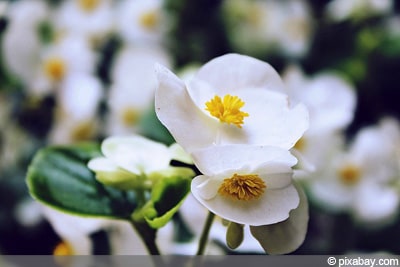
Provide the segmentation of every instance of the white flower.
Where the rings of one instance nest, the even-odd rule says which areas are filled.
[[[2,45],[2,54],[6,64],[6,67],[21,80],[25,85],[29,85],[34,79],[39,60],[39,55],[42,45],[40,37],[38,33],[41,24],[49,18],[50,11],[45,1],[35,0],[24,0],[22,1],[16,1],[9,4],[6,13],[8,20],[8,24],[3,36]]]
[[[90,255],[92,252],[92,243],[90,239],[89,235],[97,231],[106,225],[107,221],[105,219],[93,218],[84,218],[74,215],[66,214],[46,206],[42,206],[42,212],[44,216],[50,223],[55,231],[64,242],[69,251],[66,251],[72,255]]]
[[[327,163],[327,164],[314,174],[314,175],[320,178],[314,180],[310,185],[310,192],[312,197],[320,204],[334,211],[347,211],[351,213],[355,219],[363,223],[371,224],[389,223],[397,213],[400,197],[395,186],[396,181],[398,178],[399,162],[396,156],[398,151],[394,144],[399,144],[400,136],[400,129],[397,121],[385,119],[377,126],[373,126],[362,129],[356,136],[348,151],[337,151]]]
[[[284,86],[278,74],[269,64],[250,57],[234,54],[229,54],[217,58],[204,65],[187,85],[167,69],[161,66],[157,65],[157,75],[159,82],[155,100],[157,116],[172,134],[177,142],[188,152],[215,144],[252,144],[281,147],[287,149],[291,148],[302,135],[308,126],[308,113],[304,105],[299,104],[294,107],[290,107],[287,95],[284,94]]]
[[[138,0],[134,1],[128,0],[124,0],[119,3],[117,10],[118,15],[116,19],[116,23],[117,31],[125,42],[139,44],[160,43],[168,26],[163,9],[163,0]]]
[[[127,45],[122,48],[118,53],[115,59],[112,70],[111,77],[112,83],[109,91],[109,95],[107,101],[109,112],[107,119],[107,133],[110,135],[131,133],[137,130],[137,125],[143,114],[150,109],[154,109],[154,95],[157,85],[157,80],[154,71],[154,62],[161,62],[169,67],[171,60],[164,50],[155,46],[147,47]]]
[[[97,61],[97,56],[91,48],[87,40],[77,35],[68,34],[59,39],[42,49],[40,57],[41,57],[39,64],[36,67],[36,78],[32,86],[41,90],[41,91],[48,92],[54,87],[59,85],[67,76],[77,73],[94,74]]]
[[[63,33],[71,33],[81,35],[87,38],[91,41],[98,41],[104,38],[111,32],[113,25],[113,11],[112,1],[108,0],[74,0],[70,1],[63,1],[55,12],[54,19],[54,25],[57,30]]]
[[[260,55],[271,52],[276,52],[291,57],[300,57],[305,55],[308,51],[312,39],[313,27],[310,8],[306,1],[291,0],[289,1],[259,1],[237,0],[225,0],[222,5],[223,15],[228,33],[228,37],[233,47],[238,51],[252,55]]]
[[[299,205],[299,197],[295,188],[292,184],[292,167],[297,161],[287,150],[271,147],[244,145],[227,145],[207,148],[194,152],[192,156],[195,164],[203,174],[193,178],[191,189],[194,197],[212,212],[232,222],[256,226],[273,224],[288,219],[290,211]]]
[[[109,240],[110,246],[110,254],[115,255],[145,255],[148,253],[143,242],[133,228],[129,222],[108,219],[98,218],[90,218],[82,217],[61,212],[43,205],[41,211],[61,240],[63,241],[55,247],[54,255],[89,255],[93,254],[93,241],[90,237],[90,235],[98,231],[105,231]],[[166,231],[162,229],[159,236],[162,238],[166,235]]]
[[[53,127],[50,132],[48,138],[51,143],[62,144],[67,144],[79,141],[93,139],[98,131],[97,113],[100,101],[103,95],[101,82],[97,77],[81,73],[75,73],[65,78],[61,83],[56,95],[57,103],[55,121]]]
[[[109,137],[102,142],[101,149],[104,157],[95,158],[89,161],[88,167],[96,173],[96,177],[99,181],[125,190],[141,188],[150,188],[152,185],[152,179],[157,179],[169,173],[179,173],[184,175],[191,176],[192,172],[189,168],[170,167],[170,161],[173,159],[185,160],[185,157],[182,157],[182,149],[176,149],[175,145],[168,147],[161,143],[158,143],[138,135],[133,136],[117,137]],[[186,160],[189,161],[189,156]]]
[[[390,0],[355,0],[351,1],[343,0],[332,0],[327,4],[326,9],[326,13],[327,17],[333,20],[338,22],[346,19],[353,18],[366,18],[371,17],[377,15],[382,15],[388,13],[392,10],[394,5],[394,1]]]
[[[307,106],[310,118],[310,126],[305,133],[308,135],[318,135],[330,133],[337,131],[344,130],[353,120],[356,104],[356,96],[354,87],[339,75],[332,72],[322,72],[307,78],[299,66],[292,65],[287,68],[283,76],[283,80],[287,86],[288,94],[292,100],[300,102]]]
[[[353,120],[356,104],[356,98],[355,89],[346,81],[338,75],[332,72],[325,72],[319,73],[311,77],[307,77],[297,65],[291,65],[284,72],[283,79],[287,86],[288,93],[292,100],[303,103],[308,108],[310,120],[310,126],[294,147],[296,155],[300,163],[299,167],[303,169],[306,178],[308,173],[325,166],[335,146],[341,146],[344,141],[343,131]]]

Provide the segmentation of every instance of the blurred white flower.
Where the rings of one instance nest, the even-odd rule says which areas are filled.
[[[63,81],[67,76],[78,73],[85,74],[94,74],[97,62],[97,55],[91,48],[87,40],[81,36],[68,34],[63,36],[52,43],[43,48],[41,52],[39,65],[35,67],[36,73],[36,78],[32,86],[34,90],[38,90],[42,92],[49,93]]]
[[[28,86],[34,81],[35,75],[35,70],[37,69],[40,58],[40,52],[42,45],[42,41],[39,32],[41,25],[50,18],[50,10],[45,1],[37,0],[22,0],[20,1],[14,1],[8,4],[8,8],[6,11],[6,16],[8,20],[8,24],[3,36],[2,45],[2,54],[8,69],[21,80],[24,84]]]
[[[287,95],[283,93],[284,85],[278,74],[269,64],[250,57],[234,54],[229,54],[214,59],[203,66],[190,81],[186,84],[163,66],[157,65],[157,73],[159,84],[155,99],[157,116],[183,148],[190,153],[197,149],[214,145],[233,144],[252,144],[274,146],[288,149],[292,147],[308,127],[308,112],[304,105],[300,104],[290,107]]]
[[[334,211],[347,211],[351,213],[357,221],[367,224],[379,224],[389,223],[397,213],[399,205],[400,197],[398,190],[394,185],[398,179],[399,162],[396,156],[398,149],[394,144],[399,144],[400,132],[400,128],[397,121],[390,119],[386,119],[376,126],[371,126],[360,130],[348,150],[339,151],[328,161],[324,167],[314,174],[318,179],[313,180],[310,184],[310,192],[315,201]]]
[[[290,57],[302,57],[307,53],[312,39],[313,31],[313,23],[310,8],[306,1],[291,0],[289,1],[267,1],[227,0],[223,2],[223,13],[228,32],[228,36],[232,45],[237,51],[252,55],[258,55],[270,52],[278,52]]]
[[[97,113],[100,101],[101,101],[103,94],[101,81],[95,76],[78,73],[74,73],[63,80],[57,93],[56,98],[57,104],[54,123],[48,137],[50,143],[57,144],[69,144],[80,141],[94,139],[99,130],[99,127],[97,119]]]
[[[119,137],[116,136],[105,139],[101,145],[101,150],[104,156],[95,158],[89,161],[88,168],[95,172],[97,180],[105,184],[113,186],[123,190],[138,189],[145,189],[150,188],[157,179],[164,177],[167,173],[185,176],[193,176],[192,169],[181,167],[171,167],[169,162],[173,159],[183,159],[181,149],[176,149],[175,145],[168,147],[161,143],[156,142],[138,135],[131,136]]]
[[[54,26],[56,30],[62,33],[82,35],[95,44],[105,38],[113,30],[114,24],[114,8],[112,0],[71,0],[61,2],[61,4],[54,13]]]
[[[322,72],[307,78],[299,66],[291,65],[285,71],[283,75],[283,81],[285,82],[288,94],[292,101],[300,102],[307,106],[310,118],[310,125],[306,132],[307,135],[319,135],[343,130],[352,122],[356,106],[356,96],[355,89],[352,85],[339,75],[333,72]]]
[[[280,148],[248,145],[228,145],[224,146],[217,146],[195,151],[192,155],[195,164],[203,174],[193,178],[191,189],[196,199],[212,212],[219,216],[232,222],[257,226],[278,223],[288,218],[290,210],[295,209],[299,203],[298,193],[292,183],[292,166],[298,162],[288,151]]]
[[[93,252],[93,242],[90,237],[91,234],[103,230],[107,232],[110,244],[110,254],[115,255],[146,255],[147,251],[142,241],[129,223],[129,222],[98,218],[90,218],[82,217],[61,212],[46,206],[42,206],[42,210],[43,214],[62,241],[55,249],[54,254],[59,255],[91,255]]]
[[[90,239],[89,235],[97,231],[106,225],[107,223],[105,219],[91,218],[83,218],[78,216],[65,213],[56,210],[46,206],[42,206],[42,212],[44,216],[49,222],[54,230],[58,235],[67,245],[65,245],[69,250],[70,255],[90,255],[92,252],[93,245]]]
[[[168,28],[168,22],[163,8],[164,0],[138,0],[134,1],[128,0],[121,0],[117,8],[116,30],[125,42],[132,44],[159,44],[161,43]]]
[[[171,60],[168,54],[162,49],[156,46],[136,46],[126,45],[118,53],[112,68],[111,78],[112,82],[107,100],[107,103],[109,111],[106,126],[108,135],[125,134],[130,134],[137,131],[137,124],[144,113],[154,107],[154,95],[157,85],[157,80],[154,71],[154,66],[155,62],[159,62],[167,66],[171,66]]]
[[[332,20],[337,22],[342,21],[348,19],[364,19],[378,15],[383,15],[389,13],[393,10],[394,2],[393,0],[355,0],[351,1],[343,0],[332,0],[327,4],[325,12],[327,17]]]
[[[338,75],[334,73],[324,72],[319,73],[311,77],[307,77],[302,71],[299,66],[291,65],[284,71],[283,78],[289,95],[294,102],[300,102],[307,106],[310,118],[310,126],[294,147],[296,155],[299,159],[300,165],[307,173],[303,174],[307,177],[309,172],[324,167],[332,152],[335,146],[341,147],[344,142],[343,132],[353,119],[356,106],[356,99],[355,88]]]

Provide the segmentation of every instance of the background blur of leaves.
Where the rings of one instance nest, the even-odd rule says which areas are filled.
[[[290,63],[295,62],[300,65],[307,74],[311,75],[323,70],[336,70],[354,85],[358,97],[354,121],[346,131],[349,136],[354,135],[361,127],[375,123],[382,117],[389,115],[400,119],[400,110],[398,102],[400,98],[399,76],[400,72],[400,33],[396,36],[388,36],[381,27],[386,16],[375,16],[361,20],[346,20],[336,23],[328,22],[323,14],[328,0],[309,0],[314,31],[308,53],[298,58],[291,58],[281,54],[271,52],[257,55],[258,58],[268,62],[280,72]],[[46,144],[46,136],[54,120],[53,110],[56,104],[52,96],[41,99],[39,104],[30,102],[19,79],[11,74],[0,54],[0,95],[1,105],[9,104],[8,114],[0,114],[1,133],[0,138],[0,151],[6,146],[3,131],[12,122],[18,126],[20,135],[15,142],[26,138],[33,141],[21,148],[12,164],[7,166],[0,164],[0,251],[4,254],[49,254],[59,239],[45,220],[34,226],[26,226],[18,222],[17,209],[28,197],[24,179],[27,167],[37,149]],[[230,44],[226,24],[221,12],[222,0],[166,0],[165,5],[167,11],[173,18],[173,24],[166,38],[166,47],[173,60],[174,67],[178,69],[194,63],[201,64],[217,56],[231,52],[237,52]],[[339,254],[348,251],[386,251],[400,255],[400,227],[398,223],[383,229],[359,229],[345,214],[334,216],[312,206],[309,231],[305,244],[295,253],[304,254]],[[110,65],[121,42],[117,36],[112,36],[101,47],[102,54],[96,72],[105,86],[110,82]],[[92,235],[96,245],[94,253],[107,253],[107,246],[102,246],[106,237],[104,233],[100,232]],[[8,24],[7,18],[1,17],[0,22],[0,42]],[[400,15],[400,1],[394,1],[394,7],[391,16]],[[171,141],[166,134],[151,137],[167,143]],[[48,0],[53,6],[62,1]],[[100,109],[100,116],[105,112],[103,104]],[[155,116],[150,114],[146,121],[151,121]],[[43,28],[43,36],[49,33]],[[105,136],[98,136],[99,140]]]

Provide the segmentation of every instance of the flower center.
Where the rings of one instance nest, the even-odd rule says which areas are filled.
[[[56,256],[66,256],[75,254],[73,252],[73,251],[72,247],[66,242],[60,242],[55,248],[53,252],[53,255]]]
[[[93,122],[89,121],[87,122],[83,122],[76,125],[72,130],[70,135],[72,140],[75,141],[81,141],[90,140],[95,134],[95,126]]]
[[[100,0],[78,0],[78,4],[83,11],[87,12],[91,12],[96,9],[100,2]]]
[[[138,111],[133,108],[127,108],[125,109],[124,109],[121,115],[122,121],[124,125],[129,126],[135,125],[139,120],[140,114]]]
[[[222,98],[217,95],[209,101],[205,103],[206,107],[205,110],[209,111],[210,114],[215,117],[221,122],[235,125],[239,128],[242,128],[244,117],[248,117],[249,114],[240,110],[244,106],[245,102],[241,100],[238,96],[232,96],[228,94]]]
[[[351,186],[356,184],[360,179],[361,175],[361,171],[359,167],[353,164],[347,164],[338,170],[338,173],[340,181],[346,185],[347,185]]]
[[[154,29],[157,25],[159,21],[158,14],[156,10],[151,10],[146,12],[145,12],[139,17],[139,21],[140,25],[149,30]]]
[[[65,76],[66,70],[66,65],[63,59],[62,59],[58,57],[52,57],[54,58],[49,58],[44,64],[44,70],[47,76],[51,78],[54,81],[60,81]]]
[[[266,187],[265,183],[258,175],[254,174],[246,175],[241,175],[235,174],[230,178],[224,179],[217,192],[223,196],[239,200],[243,200],[247,201],[259,198],[263,194]]]

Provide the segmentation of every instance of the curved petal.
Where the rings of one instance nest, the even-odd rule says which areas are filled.
[[[297,160],[291,155],[289,151],[276,147],[243,145],[222,145],[220,146],[211,146],[204,149],[198,150],[192,153],[193,160],[198,168],[203,174],[210,175],[220,174],[229,170],[238,170],[244,167],[250,170],[254,170],[261,165],[271,161],[276,162],[280,162],[284,165],[290,167],[296,164]]]
[[[249,90],[240,92],[239,96],[246,104],[242,109],[250,115],[245,118],[241,135],[234,135],[234,132],[225,131],[220,138],[230,143],[244,142],[252,144],[281,147],[287,149],[291,148],[301,137],[307,129],[309,125],[308,109],[302,104],[298,104],[292,108],[289,107],[287,95],[273,92],[254,90]]]
[[[288,186],[292,183],[292,174],[291,168],[288,172],[284,173],[275,173],[271,174],[271,173],[264,174],[260,174],[259,177],[264,180],[265,183],[267,187],[267,190],[273,190],[280,189],[284,188]]]
[[[193,161],[191,157],[178,143],[173,143],[169,148],[169,150],[171,154],[172,159],[188,164],[193,164]]]
[[[242,143],[262,145],[278,146],[287,149],[292,147],[303,134],[309,125],[308,109],[302,104],[298,104],[294,107],[290,107],[287,94],[251,88],[247,90],[238,90],[230,92],[232,96],[238,96],[244,103],[242,111],[248,113],[249,116],[244,118],[244,122],[241,129],[233,125],[219,122],[216,118],[212,117],[205,109],[206,103],[214,97],[213,89],[208,87],[206,84],[197,90],[195,96],[191,96],[193,101],[198,107],[199,114],[209,120],[208,127],[218,128],[218,132],[208,140],[209,144],[215,143],[219,144],[237,144]],[[196,117],[192,117],[192,121],[196,121]]]
[[[117,171],[120,169],[115,163],[107,158],[103,157],[98,157],[90,160],[87,165],[89,169],[90,169],[95,172],[100,171],[112,172]]]
[[[299,196],[295,188],[292,184],[281,189],[266,190],[262,196],[256,200],[245,201],[241,200],[233,200],[222,196],[216,193],[214,197],[210,198],[211,194],[206,198],[202,197],[211,192],[217,192],[218,188],[218,183],[207,184],[206,188],[203,183],[207,182],[205,176],[198,180],[197,177],[192,181],[191,190],[196,199],[212,212],[222,217],[223,218],[237,223],[253,225],[255,226],[272,224],[283,221],[289,217],[289,212],[294,209],[299,205]]]
[[[168,69],[158,64],[156,67],[156,72],[159,84],[156,91],[155,100],[156,113],[159,119],[167,128],[178,143],[189,153],[198,148],[208,146],[215,138],[217,131],[217,126],[210,117],[208,117],[201,111],[200,111],[192,101],[187,92],[185,84]]]
[[[366,182],[360,186],[357,191],[357,196],[353,204],[354,215],[356,219],[362,222],[367,223],[385,224],[394,220],[398,214],[399,203],[400,199],[395,189],[387,187],[383,187],[375,183],[370,182]]]
[[[300,202],[298,207],[290,212],[289,218],[285,221],[270,225],[254,226],[250,226],[251,234],[256,238],[267,253],[272,254],[285,254],[295,251],[303,242],[307,232],[309,215],[308,214],[308,203],[306,195],[300,186],[296,186],[300,197]]]
[[[136,174],[146,173],[166,168],[169,164],[171,157],[170,153],[165,145],[150,140],[140,136],[127,136],[125,137],[111,137],[104,140],[102,144],[101,149],[104,155],[118,166],[126,170]]]
[[[261,88],[275,91],[284,92],[284,85],[279,75],[273,67],[267,63],[248,56],[236,54],[226,54],[210,61],[200,68],[196,75],[195,74],[194,79],[202,80],[208,83],[213,87],[217,89],[216,93],[221,94],[229,94],[231,91],[252,88]]]

